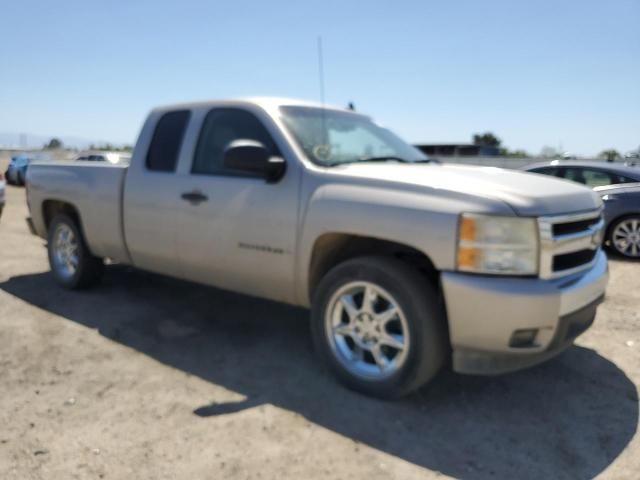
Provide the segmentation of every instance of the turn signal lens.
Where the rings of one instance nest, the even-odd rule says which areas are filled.
[[[476,238],[476,220],[471,217],[462,217],[460,223],[460,240],[469,241],[474,241]]]
[[[474,269],[479,262],[480,251],[477,248],[465,247],[460,247],[458,250],[457,261],[459,269]]]

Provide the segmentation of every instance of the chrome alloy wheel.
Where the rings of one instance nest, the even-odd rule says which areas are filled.
[[[640,219],[635,218],[631,218],[621,221],[615,228],[612,235],[612,238],[613,245],[617,251],[626,256],[636,258],[640,258]]]
[[[61,222],[56,228],[53,244],[53,259],[56,271],[61,276],[66,279],[73,277],[77,271],[79,263],[79,246],[77,237],[73,230],[67,225]]]
[[[406,361],[409,349],[409,329],[404,313],[393,296],[380,287],[370,282],[360,281],[346,284],[331,297],[325,313],[325,329],[333,354],[344,367],[354,375],[371,380],[381,380],[389,377],[399,370]]]

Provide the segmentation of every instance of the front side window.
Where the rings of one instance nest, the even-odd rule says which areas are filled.
[[[189,110],[180,110],[166,113],[160,118],[156,126],[149,148],[146,160],[146,165],[148,169],[154,171],[171,172],[175,171],[178,159],[180,149],[190,115]]]
[[[390,160],[408,162],[429,161],[421,151],[405,142],[390,131],[377,125],[369,118],[359,114],[312,107],[289,106],[281,108],[282,117],[287,127],[308,158],[315,163],[324,166],[330,166],[361,161],[379,161]]]
[[[217,108],[210,111],[204,120],[194,158],[191,173],[202,174],[244,176],[254,176],[250,173],[227,169],[224,165],[224,153],[230,143],[236,140],[253,140],[261,143],[274,155],[278,155],[278,150],[272,137],[257,117],[248,111],[235,108]]]

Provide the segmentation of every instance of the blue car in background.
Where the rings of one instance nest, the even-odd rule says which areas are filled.
[[[29,163],[33,160],[31,157],[23,155],[19,155],[12,157],[9,165],[5,175],[7,183],[11,184],[20,185],[24,185],[26,177],[26,173]]]
[[[2,173],[0,173],[0,216],[1,218],[5,202],[5,182],[4,177]]]

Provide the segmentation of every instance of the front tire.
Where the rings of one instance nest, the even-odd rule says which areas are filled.
[[[88,249],[77,222],[69,216],[64,214],[58,214],[53,219],[50,225],[48,235],[48,254],[51,271],[59,284],[68,289],[82,289],[93,285],[99,281],[104,270],[103,260],[92,255]]]
[[[447,355],[446,316],[435,290],[420,273],[398,260],[382,257],[362,257],[347,261],[333,268],[321,281],[315,293],[312,311],[312,333],[316,350],[344,385],[354,390],[381,398],[396,398],[417,389],[433,378],[445,362]]]
[[[636,259],[640,259],[640,215],[633,215],[619,219],[612,224],[609,230],[608,238],[610,247],[617,253],[627,258]]]

